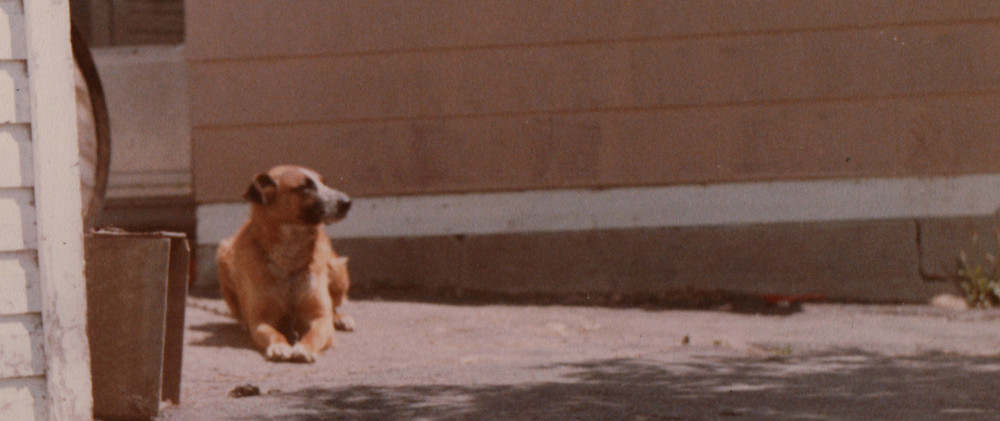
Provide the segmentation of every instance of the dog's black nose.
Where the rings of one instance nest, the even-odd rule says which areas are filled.
[[[350,210],[352,203],[350,199],[342,199],[337,202],[337,214],[344,215]]]

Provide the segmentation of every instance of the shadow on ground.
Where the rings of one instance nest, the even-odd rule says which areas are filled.
[[[378,386],[356,386],[327,389],[311,388],[268,396],[291,406],[283,415],[261,415],[260,420],[383,420],[444,419],[467,420],[675,420],[757,419],[780,420],[844,419],[925,420],[953,419],[972,420],[996,419],[1000,404],[996,394],[1000,387],[1000,358],[973,358],[936,354],[905,358],[891,358],[855,351],[846,351],[807,356],[777,356],[755,359],[706,358],[692,363],[668,366],[652,361],[625,359],[600,360],[586,363],[536,367],[540,370],[559,370],[561,381],[532,384],[460,386],[436,385],[388,387]]]
[[[208,323],[190,326],[188,329],[195,331],[208,333],[208,335],[203,339],[192,342],[188,345],[243,349],[255,349],[250,339],[249,334],[234,321],[230,322],[222,322]]]

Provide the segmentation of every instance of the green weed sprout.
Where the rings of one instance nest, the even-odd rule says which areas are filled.
[[[997,256],[1000,252],[1000,232],[997,236],[998,254],[986,253],[982,259],[971,260],[965,251],[960,251],[958,261],[958,283],[965,295],[964,297],[971,307],[991,308],[1000,306],[1000,267]],[[975,235],[972,240],[976,242]]]

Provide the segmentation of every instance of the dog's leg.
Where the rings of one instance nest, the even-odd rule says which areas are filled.
[[[243,325],[244,319],[240,309],[238,299],[228,272],[228,270],[224,264],[220,264],[218,272],[220,288],[221,294],[230,311],[231,315]]]
[[[292,362],[314,362],[316,355],[323,350],[332,345],[333,337],[333,323],[331,319],[327,317],[323,317],[312,320],[308,324],[308,329],[299,341],[293,348]]]
[[[238,300],[231,276],[230,262],[234,259],[230,240],[226,240],[218,247],[216,259],[218,279],[220,287],[220,291],[233,317],[238,320],[242,324],[244,320],[240,310]]]
[[[347,301],[347,293],[350,285],[347,265],[348,259],[345,257],[335,257],[328,260],[330,281],[327,288],[331,298],[333,309],[333,327],[337,330],[350,332],[355,330],[355,321],[349,316],[340,314],[336,312],[336,308],[340,306]]]
[[[353,318],[349,316],[340,314],[335,312],[333,315],[333,326],[337,331],[353,332],[355,329],[355,322]]]
[[[308,296],[310,297],[297,305],[298,311],[296,326],[301,335],[294,347],[293,361],[302,362],[313,362],[318,353],[332,345],[334,331],[333,326],[333,309],[329,298],[322,289]],[[314,282],[323,278],[313,278]]]
[[[291,361],[294,354],[293,349],[284,335],[271,324],[259,322],[250,324],[250,330],[251,336],[254,342],[260,349],[264,351],[266,358],[271,361]]]

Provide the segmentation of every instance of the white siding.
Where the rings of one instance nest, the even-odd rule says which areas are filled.
[[[19,0],[0,0],[0,60],[7,59],[23,59],[26,57],[25,46],[23,35],[24,31],[24,16],[22,4]]]
[[[46,411],[50,419],[89,419],[92,414],[91,376],[86,326],[86,298],[83,255],[83,224],[82,220],[76,107],[68,0],[31,0],[24,3],[24,37],[26,48],[32,164],[34,223],[40,283],[45,373]],[[28,219],[22,216],[20,220],[23,226]]]
[[[11,315],[29,313],[37,313],[41,311],[40,297],[39,274],[36,256],[34,251],[23,251],[21,252],[0,252],[0,315]],[[0,323],[4,319],[0,318]]]
[[[10,378],[38,376],[45,374],[42,321],[39,314],[34,313],[17,316],[7,316],[0,319],[0,354],[4,357],[0,361],[0,378]]]
[[[29,127],[27,124],[0,124],[0,188],[19,187],[27,187],[33,184],[32,170],[33,172]]]
[[[39,271],[35,249],[37,244],[35,228],[32,156],[29,126],[25,124],[0,124],[0,420],[44,420],[48,418],[45,368],[44,339],[41,315],[41,294]],[[18,101],[26,102],[27,92],[23,90],[17,94]],[[9,93],[4,86],[0,85],[0,98]],[[11,3],[0,0],[0,10]],[[0,70],[9,62],[0,61]],[[0,99],[0,114],[5,103]]]
[[[0,124],[15,122],[20,123],[26,123],[30,121],[30,108],[28,92],[28,79],[26,69],[26,65],[24,61],[0,59]]]
[[[68,3],[64,0],[36,1],[26,4],[19,0],[0,0],[0,420],[89,419],[90,412],[89,354],[86,349],[82,259],[82,227],[79,219],[67,216],[80,214],[79,178],[76,174],[76,131],[69,32]],[[40,246],[38,238],[47,238]]]
[[[32,377],[28,378],[0,379],[0,419],[24,421],[40,421],[48,419],[46,384],[44,377]]]
[[[0,333],[0,419],[41,419],[37,408],[45,409],[39,401],[45,394],[43,340],[41,320],[41,296],[36,249],[33,180],[33,158],[30,128],[30,114],[23,5],[20,0],[0,0],[0,228]]]
[[[33,205],[33,191],[29,188],[0,188],[0,220],[4,226],[0,233],[0,252],[11,251],[17,251],[36,248],[35,227],[36,223]]]

